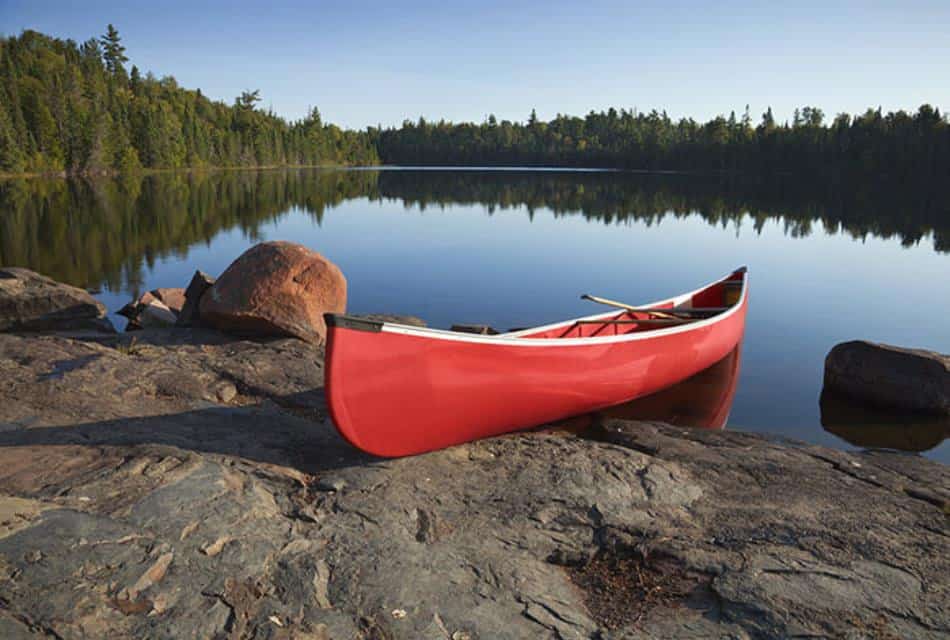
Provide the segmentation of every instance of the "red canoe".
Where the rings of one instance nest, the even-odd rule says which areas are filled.
[[[342,436],[358,449],[380,456],[410,455],[527,428],[625,402],[671,386],[707,368],[726,357],[742,340],[748,301],[748,278],[744,267],[707,286],[670,299],[636,308],[650,311],[613,311],[545,326],[495,335],[482,335],[416,327],[328,314],[326,391],[332,419]]]

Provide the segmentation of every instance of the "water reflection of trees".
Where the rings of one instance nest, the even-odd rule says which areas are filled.
[[[932,233],[937,251],[950,251],[950,196],[947,185],[898,185],[886,183],[830,184],[804,183],[788,178],[747,180],[681,175],[642,174],[615,172],[497,172],[404,171],[380,173],[379,193],[421,207],[457,204],[482,204],[490,211],[525,206],[531,215],[540,208],[550,209],[557,215],[578,215],[610,224],[632,220],[650,225],[662,222],[665,218],[698,215],[711,224],[723,226],[738,223],[748,214],[757,233],[770,221],[780,221],[787,235],[806,238],[818,223],[826,232],[845,232],[854,237],[898,237],[905,246],[914,245]]]
[[[371,172],[346,172],[246,171],[201,174],[157,174],[125,180],[13,180],[0,183],[0,264],[26,266],[60,280],[83,286],[103,286],[115,290],[127,287],[137,289],[142,279],[142,266],[152,266],[158,258],[186,254],[189,247],[199,243],[209,244],[221,231],[236,229],[255,239],[262,225],[278,218],[294,206],[321,221],[326,208],[374,190],[377,176]]]
[[[15,180],[0,182],[0,264],[28,267],[77,285],[139,288],[143,267],[165,256],[184,255],[196,243],[209,243],[222,231],[237,229],[254,239],[263,225],[296,207],[320,222],[326,209],[351,198],[390,199],[419,208],[465,204],[483,205],[490,212],[524,207],[532,217],[540,208],[553,211],[555,216],[580,215],[589,220],[612,224],[634,221],[654,226],[665,219],[698,215],[711,224],[725,227],[751,221],[757,232],[769,221],[778,221],[789,236],[807,237],[817,226],[831,232],[843,231],[859,239],[867,236],[896,237],[910,246],[932,233],[937,251],[950,251],[950,203],[945,186],[796,183],[789,179],[749,182],[692,176],[646,175],[613,172],[383,171],[340,171],[289,170],[220,172],[203,174],[158,174],[124,180]]]

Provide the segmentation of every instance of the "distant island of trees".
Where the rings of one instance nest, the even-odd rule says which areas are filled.
[[[527,122],[498,121],[493,114],[480,124],[406,120],[401,127],[348,130],[323,122],[316,108],[303,119],[290,122],[258,107],[259,91],[244,91],[231,105],[209,99],[199,91],[180,88],[174,78],[143,75],[136,66],[126,69],[127,58],[117,30],[109,24],[105,36],[79,44],[26,30],[20,36],[0,39],[0,172],[90,174],[147,169],[332,165],[346,164],[493,165],[595,167],[758,175],[779,173],[848,179],[878,176],[903,182],[945,181],[950,175],[950,120],[936,108],[924,104],[914,113],[870,109],[861,115],[839,114],[829,121],[821,109],[811,106],[796,110],[791,122],[777,123],[770,108],[755,121],[747,109],[701,123],[689,118],[673,120],[665,112],[610,109],[580,117],[561,115],[545,123],[533,111]]]

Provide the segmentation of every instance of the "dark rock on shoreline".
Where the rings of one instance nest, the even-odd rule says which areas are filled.
[[[106,317],[106,309],[85,290],[60,283],[27,269],[10,267],[0,269],[0,331],[89,331],[114,333],[115,329]]]
[[[427,326],[427,323],[419,317],[407,315],[383,314],[356,314],[354,317],[380,322],[387,322],[399,324],[423,327]]]
[[[184,292],[184,302],[178,316],[176,325],[182,327],[200,326],[200,301],[205,292],[213,286],[215,279],[198,269],[195,273]]]
[[[136,330],[152,327],[169,327],[175,325],[185,301],[185,290],[180,288],[159,288],[145,293],[137,299],[127,304],[116,313],[130,319],[125,330]]]
[[[919,349],[910,349],[861,341],[852,341],[836,345],[826,357],[824,383],[826,388],[874,406],[941,415],[950,415],[950,356]]]
[[[288,242],[266,242],[253,246],[236,259],[201,298],[200,311],[202,322],[219,329],[258,336],[293,336],[312,343],[320,343],[327,337],[323,313],[343,313],[346,307],[346,280],[338,267],[319,254],[300,245]]]
[[[147,330],[98,344],[51,336],[0,334],[0,626],[3,637],[389,639],[809,637],[941,638],[950,633],[950,526],[950,470],[920,457],[889,453],[847,453],[753,434],[703,431],[657,424],[607,420],[585,437],[539,432],[493,439],[407,459],[373,460],[343,443],[327,421],[322,391],[322,349],[294,338],[249,343],[209,329]]]
[[[450,327],[451,331],[470,333],[481,335],[495,335],[499,334],[499,331],[487,325],[475,324],[455,324]]]

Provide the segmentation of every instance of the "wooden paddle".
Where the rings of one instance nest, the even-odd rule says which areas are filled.
[[[681,319],[675,314],[684,315],[707,314],[719,313],[729,308],[727,307],[711,307],[687,309],[673,309],[675,308],[664,309],[646,308],[638,307],[588,294],[585,294],[580,297],[593,302],[627,310],[632,312],[645,313],[658,316],[662,318],[677,319]]]
[[[584,324],[595,324],[599,325],[616,324],[642,324],[649,325],[682,324],[701,320],[701,318],[683,318],[674,317],[670,318],[633,319],[608,320],[581,320],[575,321],[575,325]]]

